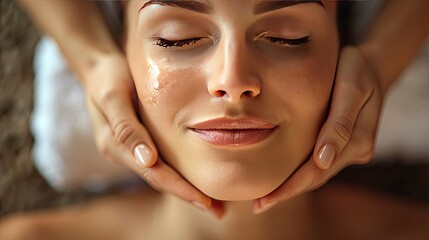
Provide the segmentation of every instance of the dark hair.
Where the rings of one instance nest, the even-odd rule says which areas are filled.
[[[353,22],[356,21],[356,15],[354,11],[353,10],[356,4],[357,4],[356,1],[344,0],[342,0],[338,2],[337,13],[337,23],[338,27],[341,46],[342,47],[346,45],[353,45],[357,44],[357,38],[359,37],[354,35],[354,31],[352,31],[353,27]]]

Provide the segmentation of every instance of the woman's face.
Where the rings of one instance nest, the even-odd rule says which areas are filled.
[[[140,113],[144,124],[152,135],[164,160],[176,169],[190,182],[208,196],[222,200],[247,200],[259,198],[271,192],[287,179],[298,166],[310,156],[320,127],[325,117],[336,68],[339,45],[335,17],[335,3],[300,2],[294,1],[221,1],[215,0],[171,1],[129,1],[126,12],[126,52],[141,104]]]

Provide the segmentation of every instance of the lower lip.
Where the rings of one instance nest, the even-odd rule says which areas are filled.
[[[212,129],[208,130],[194,129],[192,130],[198,137],[207,142],[215,145],[226,146],[243,146],[255,144],[261,142],[269,137],[273,133],[275,128],[270,129],[251,129],[229,130]]]

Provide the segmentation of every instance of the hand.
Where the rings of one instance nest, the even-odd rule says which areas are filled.
[[[267,210],[278,202],[287,200],[293,197],[318,188],[323,185],[331,178],[348,165],[357,164],[365,164],[369,162],[373,154],[374,144],[382,102],[382,93],[378,77],[366,60],[364,55],[359,48],[350,46],[343,48],[340,57],[336,79],[334,84],[331,108],[327,120],[323,126],[316,142],[313,154],[310,160],[306,162],[279,187],[271,193],[255,201],[253,207],[255,214]]]
[[[153,187],[161,191],[166,191],[192,203],[199,208],[204,209],[208,209],[217,216],[222,216],[223,209],[216,204],[212,204],[212,199],[202,193],[185,180],[174,170],[168,165],[163,162],[158,156],[157,149],[148,132],[137,118],[133,103],[134,86],[127,62],[124,56],[120,54],[116,55],[112,54],[100,58],[88,69],[85,72],[82,76],[87,98],[87,102],[92,122],[97,146],[102,154],[108,159],[114,162],[125,165],[144,179]]]

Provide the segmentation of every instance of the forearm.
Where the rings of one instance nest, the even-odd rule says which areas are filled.
[[[359,46],[378,75],[383,95],[389,87],[398,77],[404,69],[413,58],[429,34],[429,0],[414,0],[410,1],[396,0],[385,0],[385,3],[380,13],[366,35],[363,41]]]
[[[120,54],[120,50],[116,45],[103,18],[100,10],[97,6],[95,1],[69,1],[47,0],[19,0],[19,2],[27,11],[42,31],[56,40],[61,50],[65,56],[73,70],[83,79],[82,76],[95,65],[100,58],[113,54]]]

